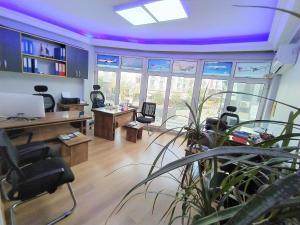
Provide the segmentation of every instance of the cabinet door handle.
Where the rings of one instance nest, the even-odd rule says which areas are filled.
[[[7,60],[4,60],[4,66],[6,70],[7,68]]]
[[[81,71],[79,69],[79,77],[81,77]]]
[[[75,76],[76,78],[78,75],[78,71],[76,69]]]

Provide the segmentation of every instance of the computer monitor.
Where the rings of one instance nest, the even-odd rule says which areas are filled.
[[[45,117],[44,101],[42,96],[37,96],[28,94],[6,93],[1,93],[0,91],[0,117],[13,117],[38,118]]]

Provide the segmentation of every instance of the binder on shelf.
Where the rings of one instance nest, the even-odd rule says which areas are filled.
[[[65,60],[65,48],[54,48],[54,57],[59,60]]]
[[[55,75],[59,75],[59,63],[55,63]]]
[[[28,44],[28,54],[34,55],[33,54],[33,41],[29,40],[27,40]]]
[[[33,72],[32,67],[32,63],[31,58],[27,58],[27,60],[28,70],[27,68],[28,72],[32,73]]]
[[[66,74],[65,64],[62,64],[62,76],[65,76]]]
[[[33,56],[33,41],[24,39],[22,39],[22,47],[23,53],[28,54],[32,54]]]
[[[32,72],[35,73],[39,73],[38,66],[38,60],[36,59],[32,59]]]
[[[23,59],[23,70],[24,72],[28,72],[28,59],[29,58],[25,57]]]

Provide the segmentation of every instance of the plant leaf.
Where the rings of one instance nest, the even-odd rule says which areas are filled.
[[[246,205],[233,217],[225,225],[249,225],[256,221],[258,218],[266,213],[281,202],[289,198],[295,194],[299,193],[300,177],[300,171],[296,172],[298,173],[293,174],[282,179],[277,180],[274,184],[271,185],[260,193],[256,194],[253,199],[246,203]]]

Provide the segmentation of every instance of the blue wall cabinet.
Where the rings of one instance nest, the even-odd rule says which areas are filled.
[[[21,50],[21,43],[20,34],[19,32],[0,27],[0,69],[1,71],[22,72]]]
[[[67,46],[66,54],[67,56],[67,77],[71,78],[88,79],[88,51],[74,47],[70,46]]]

